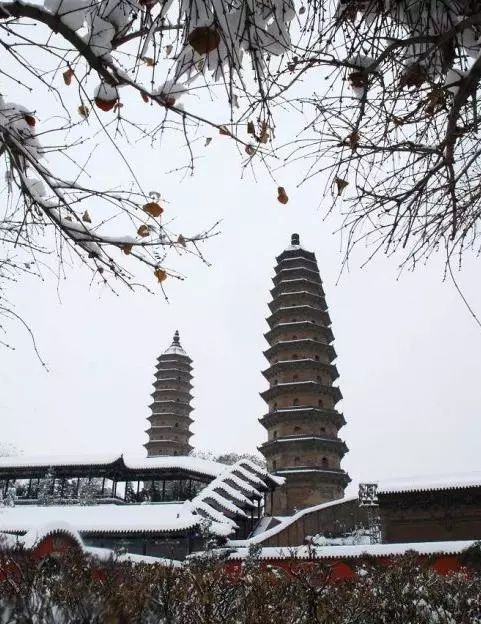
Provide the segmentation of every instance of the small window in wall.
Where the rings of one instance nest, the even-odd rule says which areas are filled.
[[[294,463],[295,465],[299,465],[300,461],[300,458],[296,456],[294,459]]]
[[[295,334],[293,337],[292,335],[292,340],[297,340],[297,336]]]
[[[174,451],[174,455],[177,455],[177,451]]]
[[[273,470],[276,470],[277,468],[277,462],[275,459],[272,464],[273,468]]]
[[[278,406],[278,404],[276,401],[273,405],[273,409],[276,410]]]
[[[292,359],[298,359],[298,355],[297,354],[293,354],[292,357]]]
[[[294,433],[300,432],[301,430],[301,428],[299,426],[295,426],[294,429]]]
[[[320,357],[319,359],[319,355],[315,355],[315,360],[318,361],[319,361]]]
[[[320,430],[321,434],[326,432],[326,428],[325,427],[321,427]]]
[[[297,375],[293,375],[293,381],[299,380],[298,379],[298,375],[296,374]]]
[[[321,376],[319,375],[317,375],[317,379],[321,384],[322,379],[321,381]]]
[[[319,408],[323,408],[323,402],[320,398],[320,400],[318,400],[318,406]]]
[[[179,425],[178,422],[176,422],[175,425],[176,429]]]
[[[278,434],[277,430],[276,429],[273,433],[273,437],[276,438],[277,438]]]
[[[300,399],[296,398],[294,399],[293,400],[293,405],[296,406],[299,404],[299,400]]]
[[[292,319],[292,322],[297,322],[297,318],[293,318],[295,319]]]
[[[274,385],[277,385],[278,384],[278,380],[276,378],[274,381]]]
[[[327,468],[329,467],[329,463],[327,458],[325,457],[323,457],[321,461],[321,464],[323,468]]]

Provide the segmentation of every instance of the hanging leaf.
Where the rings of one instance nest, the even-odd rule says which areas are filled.
[[[359,145],[360,135],[358,131],[354,130],[351,134],[347,136],[343,143],[348,146],[354,151],[358,146]]]
[[[84,105],[80,105],[78,108],[78,112],[82,117],[86,118],[88,117],[90,113],[90,109],[86,106]]]
[[[255,131],[255,127],[254,122],[250,121],[249,121],[247,125],[247,133],[251,135],[255,136],[256,132]]]
[[[304,14],[306,12],[306,8],[303,6],[301,6],[299,10],[299,14]]]
[[[349,183],[345,180],[341,178],[337,177],[336,177],[334,181],[336,185],[337,189],[337,193],[339,197],[340,196]]]
[[[70,86],[74,75],[74,71],[72,69],[68,69],[63,73],[63,77],[64,83],[68,86]]]
[[[185,248],[186,246],[186,242],[184,237],[181,233],[178,237],[177,242],[179,244],[183,247]]]
[[[246,153],[250,156],[254,156],[256,152],[256,151],[253,145],[248,144],[250,145],[246,145],[245,150]]]
[[[24,118],[27,124],[31,127],[35,127],[36,123],[36,120],[34,116],[29,114],[24,114]]]
[[[144,224],[140,225],[137,231],[137,234],[142,237],[147,237],[150,235],[150,231],[148,226]]]
[[[141,96],[144,102],[147,103],[151,100],[150,99],[146,92],[141,92]]]
[[[92,223],[90,216],[87,210],[86,210],[83,215],[82,217],[82,221],[89,223]]]
[[[151,216],[155,218],[160,217],[164,210],[157,202],[149,202],[143,206],[143,210]]]
[[[121,248],[124,254],[129,255],[130,255],[131,252],[134,244],[126,243],[122,245]]]
[[[188,41],[192,48],[199,54],[207,54],[219,47],[220,41],[220,34],[216,29],[204,26],[194,28],[188,36]]]
[[[156,64],[154,59],[150,57],[142,57],[142,60],[147,66],[152,67]]]
[[[288,197],[284,188],[284,187],[279,186],[281,187],[278,187],[278,196],[277,198],[279,202],[283,204],[287,204],[288,202]]]
[[[268,142],[269,138],[268,126],[266,122],[263,122],[260,135],[259,138],[259,142],[263,144],[265,144]]]
[[[207,137],[205,141],[205,145],[204,145],[205,147],[209,145],[211,143],[212,139],[212,137]]]
[[[115,107],[118,100],[115,99],[111,100],[107,100],[102,98],[96,97],[95,99],[95,103],[97,107],[106,112],[107,112],[111,110]]]
[[[161,283],[167,279],[167,272],[164,270],[160,268],[157,268],[154,272],[154,274],[159,282]]]
[[[219,126],[219,134],[229,136],[231,136],[231,132],[224,126]]]
[[[166,56],[168,57],[171,53],[173,49],[173,46],[169,44],[170,45],[166,45],[164,49],[165,49]]]

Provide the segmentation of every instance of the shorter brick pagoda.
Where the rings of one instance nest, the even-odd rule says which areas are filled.
[[[176,331],[171,345],[158,359],[156,367],[153,396],[153,402],[150,406],[152,413],[149,418],[150,426],[146,431],[150,440],[144,445],[147,450],[148,457],[179,455],[188,455],[192,448],[189,442],[191,435],[190,426],[193,421],[190,416],[193,409],[190,404],[192,397],[190,392],[192,388],[192,361],[181,346],[178,331]]]

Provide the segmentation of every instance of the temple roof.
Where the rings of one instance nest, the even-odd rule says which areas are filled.
[[[369,544],[326,546],[314,547],[310,545],[293,547],[264,547],[256,556],[262,560],[297,559],[343,559],[358,558],[367,556],[376,557],[385,557],[400,556],[413,551],[423,555],[449,555],[458,554],[477,543],[472,540],[460,540],[456,541],[428,542],[389,544]],[[249,548],[242,547],[229,555],[229,559],[233,560],[244,559],[249,555]]]
[[[4,472],[8,469],[23,468],[42,468],[46,469],[60,467],[109,466],[113,464],[118,464],[130,470],[183,470],[193,473],[215,477],[225,471],[226,466],[218,462],[187,456],[167,456],[151,457],[111,454],[90,454],[88,455],[71,455],[59,456],[55,455],[37,456],[0,457],[0,472]]]
[[[456,473],[440,475],[406,477],[406,478],[387,480],[378,483],[378,494],[386,494],[406,492],[424,492],[436,490],[444,490],[461,489],[473,487],[481,487],[481,470],[467,473]]]
[[[201,526],[205,517],[209,520],[209,529],[214,535],[225,536],[232,534],[237,527],[235,519],[247,517],[245,509],[255,507],[263,492],[268,491],[283,483],[284,479],[270,474],[262,467],[246,459],[242,459],[232,465],[227,465],[191,457],[156,457],[124,461],[131,469],[144,468],[171,468],[176,465],[191,471],[209,470],[215,478],[190,501],[155,504],[127,504],[119,505],[99,502],[93,505],[68,504],[64,505],[17,505],[13,507],[5,507],[0,515],[0,531],[21,533],[30,531],[37,527],[66,522],[81,533],[182,532]],[[65,466],[65,459],[50,459],[49,466]],[[22,459],[25,467],[25,458],[2,458],[2,462]],[[72,465],[83,466],[85,461],[78,458]]]

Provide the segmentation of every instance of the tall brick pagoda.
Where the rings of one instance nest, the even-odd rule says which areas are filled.
[[[298,234],[293,234],[290,246],[277,257],[268,322],[270,329],[265,335],[270,347],[264,353],[269,362],[269,368],[262,373],[269,383],[269,389],[260,394],[268,405],[268,413],[259,420],[268,432],[268,440],[259,448],[267,461],[269,471],[286,478],[286,484],[274,492],[269,511],[273,515],[291,514],[298,509],[341,498],[350,479],[341,466],[341,460],[348,449],[338,435],[339,430],[345,423],[344,416],[334,408],[342,396],[339,388],[332,385],[339,375],[333,361],[336,357],[330,320],[315,254],[301,247]]]
[[[146,431],[150,440],[144,445],[149,457],[172,455],[187,455],[192,448],[189,441],[192,434],[189,428],[193,421],[190,416],[193,408],[189,405],[192,398],[190,392],[192,385],[192,361],[187,355],[180,343],[179,332],[176,331],[171,345],[157,360],[153,396],[153,402],[150,406],[152,413],[149,418],[150,426]]]

